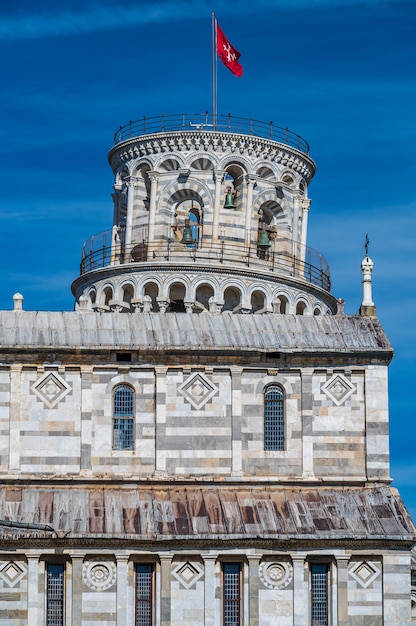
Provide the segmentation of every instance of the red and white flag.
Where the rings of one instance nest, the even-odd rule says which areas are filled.
[[[235,75],[241,77],[244,70],[238,60],[241,55],[230,43],[219,26],[217,21],[216,26],[216,42],[217,54],[225,66]]]

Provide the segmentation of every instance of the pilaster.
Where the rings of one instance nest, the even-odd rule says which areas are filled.
[[[161,578],[161,608],[160,613],[161,617],[160,622],[160,626],[171,626],[171,566],[173,554],[169,553],[159,555],[161,566],[160,564]]]
[[[156,396],[155,415],[156,426],[155,447],[155,468],[156,472],[166,472],[166,451],[164,451],[160,445],[160,441],[165,439],[166,425],[166,379],[167,367],[163,366],[155,366],[155,373]]]
[[[309,624],[309,605],[308,582],[308,573],[305,561],[306,557],[306,553],[299,553],[295,554],[292,554],[293,572],[293,595],[294,599],[293,606],[293,622],[295,626],[303,626]]]
[[[9,470],[14,473],[19,472],[20,470],[20,423],[21,401],[21,386],[22,366],[18,364],[12,364],[10,368],[10,401],[9,424]]]
[[[82,626],[82,571],[85,554],[78,553],[73,555],[72,556],[72,604],[71,602],[72,607],[71,626]],[[68,595],[68,586],[66,591]]]
[[[128,626],[131,622],[131,616],[133,613],[128,609],[132,608],[128,606],[128,564],[129,554],[120,554],[116,553],[115,555],[117,564],[117,605],[116,622],[117,626]]]
[[[230,367],[231,379],[231,400],[232,413],[231,417],[232,423],[231,427],[232,453],[232,465],[231,470],[233,475],[241,475],[242,471],[242,436],[241,432],[242,422],[242,391],[241,384],[242,368],[238,367]]]

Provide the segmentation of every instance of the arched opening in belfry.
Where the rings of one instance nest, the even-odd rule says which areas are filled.
[[[143,294],[144,297],[150,297],[151,301],[151,310],[154,312],[159,312],[159,307],[157,299],[159,292],[159,288],[157,283],[151,282],[147,282],[144,287]]]
[[[274,302],[275,305],[276,303],[276,312],[278,312],[281,314],[287,314],[289,310],[289,304],[288,299],[287,297],[283,295],[279,295]]]
[[[274,173],[271,168],[268,167],[263,165],[263,166],[259,167],[256,173],[258,177],[263,178],[263,179],[272,181],[276,178]]]
[[[302,301],[299,301],[296,306],[296,315],[304,315],[304,314],[306,310],[306,303]]]
[[[252,293],[251,298],[251,305],[252,313],[256,313],[256,312],[264,309],[265,305],[265,296],[263,292],[259,290],[257,290]]]
[[[242,204],[242,201],[244,177],[246,173],[242,166],[238,164],[230,164],[226,166],[223,183],[224,203],[224,208],[233,209],[241,208]]]
[[[181,313],[186,311],[184,302],[186,294],[186,290],[185,285],[179,282],[176,282],[171,285],[169,293],[169,302],[170,300],[169,310],[172,312]]]
[[[223,311],[233,311],[240,305],[241,299],[241,293],[239,289],[235,287],[227,287],[224,292],[224,302]]]
[[[104,299],[104,305],[109,306],[110,301],[113,299],[113,290],[111,286],[106,286],[104,289],[103,293]]]
[[[116,197],[115,216],[114,224],[119,227],[119,231],[120,239],[123,240],[124,238],[124,233],[126,225],[127,217],[127,209],[129,188],[127,183],[129,179],[130,174],[127,168],[123,168],[123,169],[117,178],[121,183],[121,187],[118,192]]]
[[[123,294],[122,299],[125,303],[130,305],[131,301],[134,297],[134,287],[130,284],[128,284],[123,287]]]
[[[141,196],[140,199],[143,204],[143,208],[147,211],[149,210],[150,200],[150,195],[151,185],[149,176],[150,166],[147,164],[143,164],[139,169],[139,174],[137,186],[137,195]]]
[[[204,309],[209,310],[209,299],[214,296],[214,290],[212,286],[208,284],[204,283],[204,284],[199,285],[196,291],[196,302],[200,304],[203,308],[197,306],[194,308],[194,312],[201,313]]]
[[[287,235],[282,237],[281,231],[279,234],[279,227],[285,226],[286,218],[283,208],[276,200],[268,200],[262,203],[258,211],[257,238],[257,257],[268,260],[270,253],[277,252],[290,251],[287,244],[288,240]]]
[[[282,207],[277,201],[273,200],[268,200],[263,202],[259,210],[259,215],[261,219],[266,225],[267,227],[271,227],[280,223],[284,218],[284,212]]]
[[[201,245],[203,232],[203,205],[201,197],[191,190],[182,190],[186,193],[185,197],[179,199],[176,205],[174,215],[176,234],[177,238],[189,248],[194,249]],[[177,191],[176,197],[179,193]]]

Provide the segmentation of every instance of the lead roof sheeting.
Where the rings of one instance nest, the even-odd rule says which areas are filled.
[[[0,348],[18,348],[37,347],[74,348],[143,349],[164,350],[168,349],[205,350],[232,349],[264,351],[315,352],[356,352],[369,351],[379,353],[392,353],[392,349],[377,319],[364,318],[357,316],[304,316],[269,314],[248,315],[225,313],[220,315],[175,313],[134,314],[83,312],[30,312],[0,311]]]
[[[0,508],[2,519],[11,522],[51,525],[55,531],[67,533],[69,537],[86,536],[118,537],[126,535],[143,539],[194,538],[231,537],[244,539],[249,537],[286,539],[308,537],[319,539],[378,539],[415,540],[415,528],[396,490],[386,487],[374,489],[344,489],[328,488],[310,489],[230,487],[162,486],[147,487],[117,486],[67,487],[51,486],[14,487],[12,491],[5,487],[0,487]]]

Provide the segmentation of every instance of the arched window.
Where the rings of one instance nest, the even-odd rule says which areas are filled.
[[[280,451],[284,449],[284,395],[282,389],[276,385],[267,387],[264,396],[264,450],[271,450]]]
[[[117,386],[114,391],[113,400],[113,450],[132,450],[134,442],[134,391],[130,386],[122,384]]]

